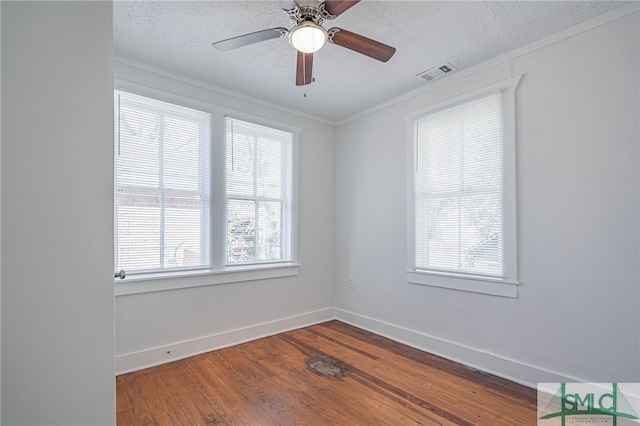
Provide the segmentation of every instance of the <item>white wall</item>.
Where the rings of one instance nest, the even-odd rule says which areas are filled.
[[[1,251],[1,243],[0,246],[0,366],[2,365],[1,358],[1,352],[2,354],[1,345],[2,340],[1,335],[1,316],[2,318],[1,309],[1,298],[2,290],[1,279],[2,275],[1,268],[1,258],[2,260]],[[1,189],[1,159],[2,133],[1,128],[2,116],[0,112],[0,187]],[[0,242],[1,240],[1,195],[0,197]],[[0,423],[2,418],[1,400],[2,398],[0,396]],[[1,29],[0,32],[0,58],[2,57],[1,40]],[[1,60],[0,61],[0,89],[1,87],[1,77],[2,73]],[[2,384],[0,378],[0,395],[2,395]],[[1,21],[1,13],[2,7],[0,3],[0,23]],[[0,110],[1,112],[1,101],[2,97],[0,95]]]
[[[113,156],[112,143],[112,5],[108,2],[2,2],[2,162],[1,167],[2,245],[1,250],[2,314],[2,425],[106,425],[115,423],[113,254],[112,219]]]
[[[339,318],[431,351],[527,383],[581,380],[601,382],[640,382],[639,205],[639,12],[616,20],[556,41],[537,49],[522,50],[440,82],[421,93],[339,126],[336,132],[336,304]],[[435,103],[519,74],[524,74],[516,94],[519,264],[521,284],[517,300],[406,283],[406,144],[404,115]],[[355,289],[347,288],[348,276],[355,276]]]
[[[140,294],[120,295],[116,297],[116,359],[118,372],[128,371],[301,326],[334,318],[334,301],[332,284],[334,280],[335,169],[334,130],[333,126],[257,103],[222,94],[201,83],[158,70],[143,70],[147,67],[116,62],[115,73],[117,80],[136,84],[174,94],[257,117],[301,128],[299,152],[299,230],[298,247],[300,266],[298,276],[222,284]]]

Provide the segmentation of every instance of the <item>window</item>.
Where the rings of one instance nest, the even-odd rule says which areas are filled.
[[[226,261],[228,265],[274,262],[291,260],[290,248],[291,232],[292,134],[290,133],[230,118],[226,118],[226,156],[227,252]]]
[[[116,271],[124,269],[128,278],[119,289],[124,294],[293,275],[297,274],[295,259],[295,146],[298,130],[285,131],[174,104],[121,91],[115,91],[115,247]],[[203,105],[203,109],[218,111],[218,107]],[[180,277],[172,283],[164,279]],[[211,123],[221,123],[215,130]]]
[[[517,77],[504,86],[443,105],[439,105],[411,119],[413,139],[411,147],[413,163],[410,183],[411,227],[410,231],[411,251],[409,282],[515,297],[515,289],[493,284],[516,284],[515,227],[515,145],[513,127],[513,91],[518,82]]]
[[[115,248],[116,270],[123,269],[129,274],[211,267],[209,230],[210,222],[210,160],[209,155],[210,133],[210,114],[203,112],[119,91],[116,94],[115,141],[116,145],[115,184]]]
[[[424,269],[494,276],[502,276],[502,108],[501,97],[499,93],[430,114],[416,121],[416,143],[414,193],[415,245],[415,265],[417,269]]]

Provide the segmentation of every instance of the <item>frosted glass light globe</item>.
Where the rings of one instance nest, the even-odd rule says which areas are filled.
[[[289,40],[293,47],[299,51],[305,53],[313,53],[321,49],[326,43],[328,38],[326,30],[322,27],[311,22],[305,22],[298,25],[291,30],[289,36]]]

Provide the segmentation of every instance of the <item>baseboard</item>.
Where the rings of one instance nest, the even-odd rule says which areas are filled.
[[[391,339],[415,348],[450,360],[484,372],[492,374],[535,389],[538,383],[584,382],[579,379],[494,354],[454,342],[450,341],[352,312],[336,307],[336,319],[354,326]]]
[[[123,354],[116,357],[116,374],[118,375],[159,365],[288,331],[336,319],[346,323],[418,349],[509,380],[535,389],[538,383],[585,382],[583,380],[511,359],[417,331],[342,309],[330,307],[272,321],[170,344],[141,351]]]
[[[335,309],[330,307],[272,321],[210,335],[131,353],[123,354],[116,357],[116,375],[122,374],[171,362],[215,350],[239,344],[288,331],[324,322],[335,319]]]

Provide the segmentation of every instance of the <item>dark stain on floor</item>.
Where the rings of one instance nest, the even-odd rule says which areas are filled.
[[[322,356],[317,356],[309,359],[306,363],[306,368],[318,374],[331,377],[341,381],[346,371],[346,365],[344,362],[329,356],[324,355]]]

